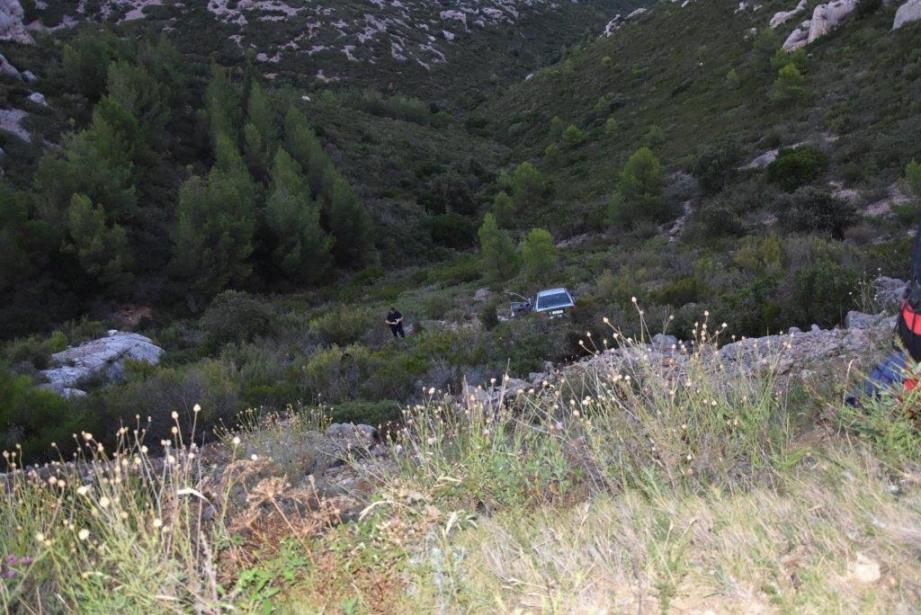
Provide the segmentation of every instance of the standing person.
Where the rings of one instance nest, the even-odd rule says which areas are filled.
[[[394,338],[400,337],[401,338],[405,338],[405,334],[403,326],[403,316],[395,307],[391,307],[387,315],[385,322],[390,328]]]

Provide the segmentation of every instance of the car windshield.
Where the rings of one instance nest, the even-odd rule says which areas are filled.
[[[537,309],[550,309],[560,307],[567,307],[572,305],[572,301],[568,293],[564,292],[552,293],[554,294],[542,295],[538,299]]]

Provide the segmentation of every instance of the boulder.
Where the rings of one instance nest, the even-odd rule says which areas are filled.
[[[678,340],[676,336],[663,334],[664,333],[658,333],[651,338],[651,345],[653,349],[659,352],[668,352],[678,345]]]
[[[492,292],[487,288],[481,288],[476,290],[474,296],[474,300],[478,302],[485,302],[489,300],[492,296]]]
[[[800,0],[799,4],[791,11],[782,11],[775,14],[770,21],[769,25],[773,29],[785,23],[794,17],[805,11],[807,6],[807,0]]]
[[[28,83],[33,83],[38,81],[38,77],[32,72],[28,70],[22,72],[22,78]]]
[[[782,47],[787,53],[806,46],[808,42],[811,23],[808,19],[799,25],[788,37],[783,44]]]
[[[30,44],[34,43],[32,36],[28,32],[24,23],[24,11],[19,0],[0,0],[0,41],[8,41],[23,44]]]
[[[884,325],[894,318],[885,313],[875,314],[868,314],[855,311],[849,311],[845,318],[845,325],[847,329],[873,329]]]
[[[113,382],[121,380],[124,374],[125,363],[128,359],[154,365],[158,364],[164,351],[145,336],[112,330],[106,337],[86,342],[52,355],[52,363],[54,367],[41,372],[47,381],[47,388],[65,396],[81,395],[80,386],[90,381]]]
[[[44,95],[39,92],[33,92],[28,96],[28,100],[40,106],[47,107],[48,105]]]
[[[891,312],[895,312],[898,308],[903,298],[908,283],[903,280],[884,276],[880,276],[874,280],[873,284],[874,294],[874,298],[881,309]]]
[[[849,19],[856,12],[858,4],[858,0],[837,0],[827,4],[820,4],[814,10],[810,25],[807,43],[811,43],[820,38],[826,35]]]
[[[909,23],[921,20],[921,0],[909,0],[900,6],[896,13],[892,29],[896,30]]]
[[[0,76],[5,76],[17,79],[23,78],[19,71],[6,58],[1,52],[0,54]]]
[[[766,168],[769,165],[779,156],[779,149],[771,149],[758,156],[745,165],[739,168],[739,170],[758,170]]]

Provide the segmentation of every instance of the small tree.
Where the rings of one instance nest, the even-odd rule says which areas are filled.
[[[830,232],[835,239],[843,239],[845,230],[857,222],[858,217],[856,209],[852,203],[835,198],[827,191],[811,187],[804,187],[799,189],[792,195],[780,198],[778,214],[782,226],[790,230],[800,232],[810,232],[821,231]]]
[[[904,183],[907,191],[917,198],[921,199],[921,164],[914,160],[906,165]]]
[[[276,239],[276,245],[273,255],[274,262],[290,279],[311,283],[324,279],[329,272],[332,262],[330,251],[333,243],[320,226],[320,208],[311,197],[308,183],[299,166],[284,149],[279,148],[274,159],[271,191],[266,204],[266,222]]]
[[[336,173],[329,190],[328,209],[329,230],[334,239],[333,252],[336,263],[341,266],[352,267],[360,267],[370,262],[374,249],[372,224],[369,214],[347,181]]]
[[[604,129],[606,135],[610,137],[615,135],[618,131],[619,126],[617,121],[614,117],[610,117],[606,120]]]
[[[651,125],[648,130],[644,138],[646,145],[650,147],[655,147],[664,143],[666,139],[665,133],[663,129],[657,125]]]
[[[585,133],[578,127],[571,123],[563,132],[562,139],[564,146],[569,147],[574,147],[582,142],[585,138]]]
[[[774,183],[787,192],[791,192],[800,187],[819,178],[825,171],[828,165],[828,157],[821,151],[811,146],[804,146],[794,149],[785,149],[780,151],[776,159],[767,166],[767,177],[770,182]]]
[[[661,164],[648,147],[643,147],[630,156],[619,178],[617,193],[612,201],[611,214],[613,221],[622,224],[628,228],[640,220],[662,221],[668,213],[663,194],[664,179]]]
[[[495,196],[492,206],[492,211],[499,225],[507,228],[513,225],[515,214],[515,206],[513,201],[507,192],[501,191]]]
[[[493,282],[500,282],[513,276],[518,272],[519,266],[518,256],[512,241],[507,233],[499,229],[494,214],[487,213],[483,223],[478,232],[484,269],[487,279]]]
[[[539,170],[531,162],[522,162],[514,171],[511,177],[511,194],[517,211],[522,211],[526,208],[538,207],[545,202],[547,189],[545,180]]]
[[[534,228],[527,235],[522,245],[522,254],[525,270],[529,279],[535,281],[544,281],[555,268],[558,262],[558,256],[557,249],[551,235],[547,230],[540,228]]]
[[[804,85],[805,79],[801,72],[794,63],[790,62],[781,68],[779,70],[770,95],[772,99],[778,102],[792,102],[801,98],[805,93]]]
[[[731,89],[736,89],[740,86],[741,80],[736,70],[731,68],[727,73],[725,78],[728,85]]]
[[[128,271],[132,262],[128,246],[127,236],[123,228],[116,224],[107,226],[105,212],[101,206],[94,206],[90,199],[84,195],[75,194],[72,198],[67,217],[68,238],[64,245],[64,251],[74,254],[85,273],[99,283],[110,288],[120,287],[129,282],[132,277]]]

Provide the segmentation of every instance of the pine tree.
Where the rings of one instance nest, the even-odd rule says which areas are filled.
[[[913,160],[906,165],[904,176],[905,176],[905,187],[910,194],[915,197],[921,199],[921,164]]]
[[[285,119],[285,146],[289,153],[301,166],[308,178],[314,198],[318,200],[322,198],[324,179],[333,165],[331,160],[303,114],[292,105],[288,110]]]
[[[212,141],[216,144],[219,135],[226,135],[236,144],[239,140],[241,126],[243,118],[242,97],[238,88],[233,84],[228,70],[216,64],[212,64],[211,71],[211,78],[206,89],[205,100]]]
[[[276,124],[276,116],[269,97],[258,81],[254,79],[251,84],[247,100],[247,119],[244,129],[244,142],[247,160],[254,173],[259,177],[265,177],[278,140],[278,128]]]
[[[540,228],[534,228],[527,235],[522,245],[522,255],[527,276],[531,281],[545,281],[557,265],[558,257],[557,249],[552,237],[547,230]]]
[[[802,97],[805,92],[804,85],[805,79],[801,72],[794,63],[791,62],[779,69],[770,96],[774,100],[780,102],[792,102]]]
[[[540,171],[530,162],[523,162],[516,167],[511,177],[511,194],[517,212],[539,207],[546,202],[546,183]]]
[[[194,177],[184,182],[180,190],[176,228],[174,234],[175,251],[172,266],[174,274],[188,283],[190,302],[196,307],[228,286],[243,283],[253,271],[249,259],[253,251],[253,239],[255,224],[255,201],[257,192],[236,147],[227,135],[219,135],[217,146],[217,160],[206,180]]]
[[[146,145],[156,148],[163,148],[165,129],[171,114],[169,93],[166,86],[159,81],[143,66],[131,64],[125,61],[109,64],[108,77],[108,97],[133,117],[138,123]]]
[[[105,212],[102,206],[94,205],[86,195],[76,194],[72,197],[67,217],[67,231],[68,237],[64,245],[64,251],[74,254],[85,273],[102,285],[111,288],[121,287],[133,278],[129,272],[132,262],[128,246],[127,235],[122,227],[116,224],[107,225]]]
[[[507,228],[513,224],[514,220],[515,206],[513,200],[506,191],[500,191],[493,200],[492,211],[498,224]]]
[[[636,222],[640,220],[662,221],[667,215],[668,211],[663,195],[664,178],[661,164],[648,147],[643,147],[630,156],[619,178],[618,191],[612,202],[611,214],[614,221],[629,228]]]
[[[337,264],[341,266],[358,267],[365,265],[370,261],[373,253],[373,236],[371,219],[366,209],[345,179],[337,174],[327,174],[330,184],[327,189],[328,198],[327,215],[329,232],[334,237],[333,253]]]
[[[299,165],[283,148],[278,148],[272,170],[272,183],[266,209],[266,222],[276,239],[277,244],[273,254],[274,262],[290,279],[310,283],[321,281],[328,275],[331,264],[332,239],[325,233],[320,224],[320,208],[311,198],[309,185]]]
[[[488,280],[494,284],[510,278],[518,272],[519,266],[519,259],[512,240],[507,233],[499,229],[494,215],[489,213],[484,217],[484,221],[478,232],[484,271]]]

